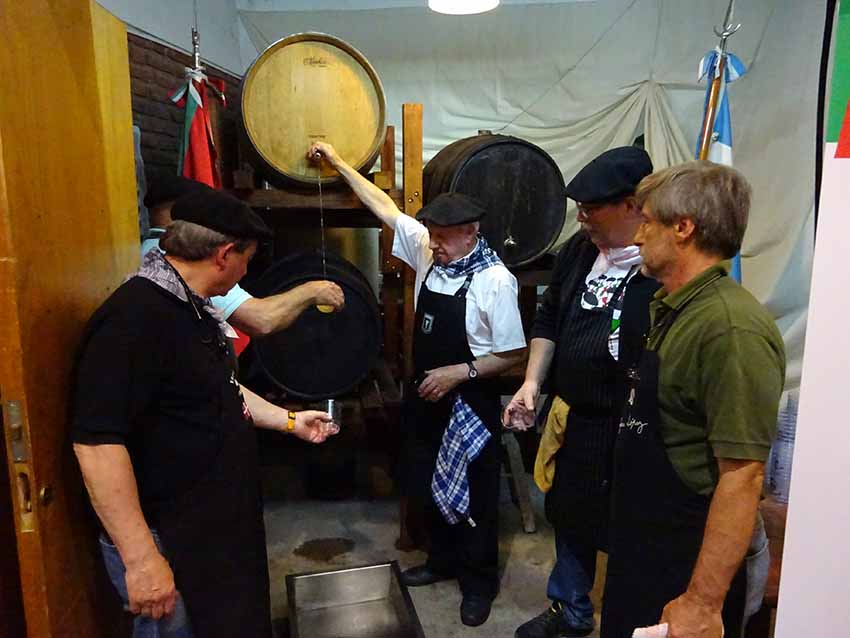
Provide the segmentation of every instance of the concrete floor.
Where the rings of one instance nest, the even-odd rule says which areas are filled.
[[[398,503],[394,498],[348,501],[285,500],[266,491],[266,523],[270,566],[273,616],[278,635],[282,638],[288,634],[285,576],[289,574],[340,568],[396,560],[402,569],[424,562],[425,554],[419,551],[401,552],[394,545],[398,535]],[[474,637],[511,638],[517,626],[544,610],[548,603],[545,594],[546,583],[554,558],[553,532],[542,516],[543,495],[531,484],[532,500],[537,522],[537,533],[527,534],[522,530],[519,511],[511,500],[504,480],[500,516],[500,553],[501,593],[495,602],[489,619],[482,627],[470,628],[461,624],[459,616],[460,593],[454,580],[409,590],[426,636],[430,638]],[[305,543],[323,539],[347,539],[350,543],[336,542],[338,554],[334,556],[312,557],[302,555]],[[599,606],[599,575],[593,597],[598,612]]]

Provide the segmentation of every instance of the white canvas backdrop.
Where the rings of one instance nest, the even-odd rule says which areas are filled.
[[[657,168],[691,158],[701,120],[705,86],[696,82],[696,67],[702,55],[717,43],[711,28],[722,19],[727,0],[601,0],[597,2],[504,4],[491,13],[463,17],[438,15],[423,7],[352,10],[354,3],[342,3],[343,10],[286,11],[286,0],[240,0],[240,20],[257,52],[288,34],[315,30],[336,35],[362,51],[380,75],[387,97],[389,123],[399,123],[402,102],[421,102],[424,106],[424,152],[426,161],[450,142],[486,129],[518,136],[539,145],[553,157],[568,181],[582,166],[607,148],[630,143],[641,133]],[[745,26],[732,38],[730,47],[747,65],[750,73],[731,86],[735,165],[750,178],[756,195],[743,251],[744,284],[772,311],[785,338],[788,356],[788,387],[798,387],[812,258],[816,105],[825,0],[757,0],[739,3],[735,18]],[[571,215],[562,240],[576,229]]]

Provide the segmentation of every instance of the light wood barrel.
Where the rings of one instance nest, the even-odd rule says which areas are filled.
[[[342,40],[322,33],[303,33],[287,37],[269,46],[248,69],[242,84],[242,123],[253,150],[255,168],[270,182],[276,185],[316,185],[320,175],[323,183],[338,181],[339,177],[324,161],[320,167],[306,160],[306,152],[313,141],[331,142],[346,162],[361,172],[368,171],[376,160],[385,137],[385,97],[381,83],[374,69],[359,51]]]

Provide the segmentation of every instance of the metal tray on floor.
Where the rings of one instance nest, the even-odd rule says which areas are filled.
[[[416,611],[406,587],[401,582],[400,571],[396,561],[338,570],[286,575],[291,638],[425,638]]]

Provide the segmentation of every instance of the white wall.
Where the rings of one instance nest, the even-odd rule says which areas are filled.
[[[847,237],[850,232],[847,199],[847,184],[850,179],[850,159],[834,159],[836,144],[827,144],[825,152],[823,183],[808,323],[789,506],[776,632],[777,638],[795,638],[803,636],[842,638],[850,635],[850,516],[848,512],[850,435],[847,431],[847,416],[850,411],[850,395],[844,387],[850,355],[850,341],[841,328],[850,311],[850,298],[846,290]]]
[[[194,4],[192,0],[98,0],[99,4],[126,23],[130,31],[158,40],[184,51],[192,52],[191,29],[194,23]],[[198,0],[198,21],[201,40],[201,54],[203,61],[240,76],[245,69],[240,52],[239,39],[239,23],[235,0]]]
[[[252,11],[316,11],[339,10],[361,10],[403,8],[421,8],[427,5],[427,0],[237,0],[237,4],[240,9]],[[596,2],[600,0],[501,0],[501,5],[569,4],[579,2]]]
[[[729,0],[609,0],[594,2],[505,2],[495,11],[475,16],[441,16],[429,11],[424,0],[416,7],[351,11],[348,0],[319,0],[318,6],[338,5],[339,10],[274,10],[282,6],[304,6],[301,0],[237,0],[241,19],[256,52],[290,33],[317,31],[333,34],[359,49],[375,68],[385,87],[388,122],[399,127],[402,102],[419,102],[424,105],[423,150],[426,161],[451,142],[485,129],[512,134],[537,144],[555,159],[567,180],[596,155],[613,146],[627,144],[644,131],[656,166],[692,157],[704,103],[705,85],[695,81],[699,59],[718,42],[712,28],[722,19]],[[743,249],[744,285],[768,306],[785,338],[788,358],[787,388],[799,386],[812,251],[815,143],[818,74],[826,0],[753,0],[737,4],[735,20],[744,24],[729,45],[748,67],[748,74],[730,87],[736,164],[752,182],[756,196]],[[679,135],[660,136],[645,127],[642,112],[650,96],[669,125],[678,124]],[[657,136],[672,142],[682,153],[655,154]],[[403,0],[363,0],[359,6],[407,2]],[[577,228],[571,216],[562,239]]]

